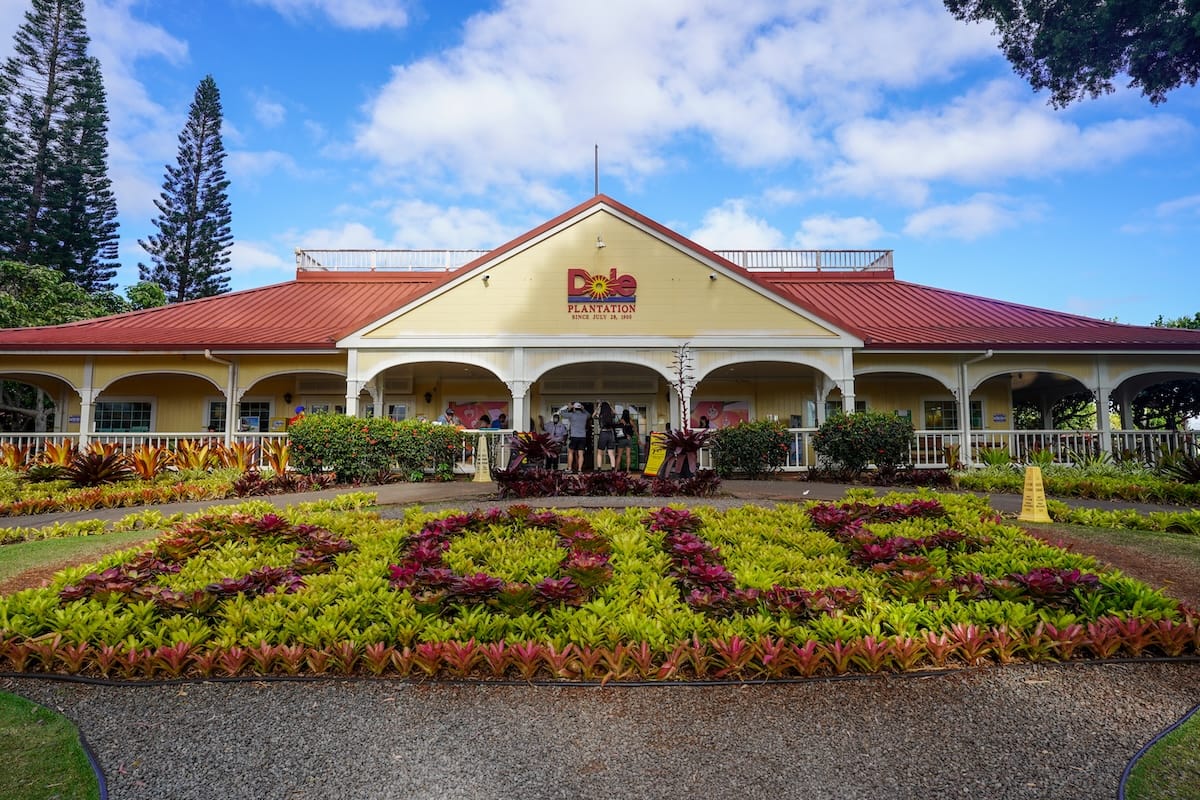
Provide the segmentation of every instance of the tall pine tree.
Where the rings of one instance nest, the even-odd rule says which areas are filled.
[[[34,0],[14,38],[14,54],[4,63],[0,102],[3,106],[4,137],[0,144],[0,167],[6,175],[0,187],[0,256],[28,263],[54,261],[65,227],[64,210],[51,204],[51,180],[65,171],[63,163],[68,147],[64,140],[69,108],[83,82],[88,41],[83,14],[83,0]]]
[[[229,251],[232,244],[231,213],[227,195],[228,182],[223,168],[224,152],[221,135],[222,114],[219,91],[212,76],[208,75],[199,84],[185,125],[180,135],[176,167],[167,166],[161,196],[155,203],[160,213],[154,221],[158,233],[138,242],[154,261],[153,269],[139,264],[140,279],[158,284],[164,289],[170,303],[228,292]]]
[[[111,291],[118,266],[117,208],[107,171],[107,109],[99,62],[93,58],[87,58],[75,95],[68,108],[63,133],[63,153],[56,172],[51,174],[47,194],[49,205],[58,210],[61,219],[55,247],[47,246],[43,264],[57,269],[70,281],[90,293]]]

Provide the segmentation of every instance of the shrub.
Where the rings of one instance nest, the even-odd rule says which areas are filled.
[[[908,463],[912,446],[915,440],[914,431],[910,420],[892,413],[867,411],[848,415],[838,414],[826,421],[814,436],[813,443],[815,451],[831,467],[841,472],[845,478],[855,479],[873,463],[882,475],[889,474]]]
[[[396,435],[392,440],[395,467],[405,479],[412,481],[424,480],[426,468],[432,468],[436,476],[444,479],[450,476],[461,449],[464,432],[452,426],[440,425],[413,420],[396,423]]]
[[[718,430],[714,436],[713,453],[715,471],[725,479],[735,473],[740,473],[751,479],[776,472],[786,464],[790,446],[794,439],[784,424],[778,421],[763,420],[752,422],[742,422],[735,426]]]
[[[414,420],[398,422],[382,418],[365,419],[329,414],[305,415],[289,428],[290,457],[299,471],[310,475],[325,471],[333,471],[341,482],[373,480],[382,473],[396,469],[409,480],[422,480],[428,467],[441,477],[449,477],[461,445],[463,432],[451,426],[440,426]]]
[[[311,414],[302,417],[290,426],[288,432],[291,443],[291,455],[299,471],[309,474],[331,471],[335,473],[340,481],[352,482],[365,479],[392,465],[393,459],[391,440],[396,431],[394,422],[386,419],[364,419],[338,414]]]

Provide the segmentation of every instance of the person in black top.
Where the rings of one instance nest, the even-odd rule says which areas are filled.
[[[610,469],[616,470],[616,458],[615,454],[616,440],[615,428],[617,423],[617,419],[612,407],[607,401],[602,401],[593,416],[599,422],[599,437],[597,445],[597,451],[600,456],[597,465],[597,470],[604,469],[604,458],[606,455]]]
[[[628,471],[632,470],[633,445],[636,440],[637,428],[631,418],[629,408],[624,408],[616,428],[617,435],[616,440],[616,445],[618,468],[623,463],[623,470]]]

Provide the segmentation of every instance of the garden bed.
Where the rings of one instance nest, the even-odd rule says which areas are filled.
[[[504,678],[586,680],[780,679],[857,672],[904,671],[1019,661],[1195,655],[1200,644],[1197,612],[1131,578],[1100,568],[1092,558],[1042,543],[1000,520],[978,497],[925,495],[873,502],[729,510],[661,508],[557,513],[520,506],[466,514],[409,513],[403,520],[385,520],[365,511],[294,512],[288,517],[233,510],[183,521],[146,549],[128,551],[58,574],[50,586],[0,598],[0,668],[20,672],[63,672],[127,679],[295,674],[365,674],[410,678]]]

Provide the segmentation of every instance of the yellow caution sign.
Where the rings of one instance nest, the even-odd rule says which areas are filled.
[[[1039,467],[1029,466],[1025,470],[1022,505],[1018,520],[1028,522],[1052,522],[1048,512],[1041,469]]]
[[[647,476],[659,476],[665,465],[666,454],[665,435],[659,432],[652,432],[650,436],[650,443],[643,474]]]
[[[488,452],[487,437],[484,435],[480,435],[476,446],[473,482],[492,482],[490,475],[490,464]]]

